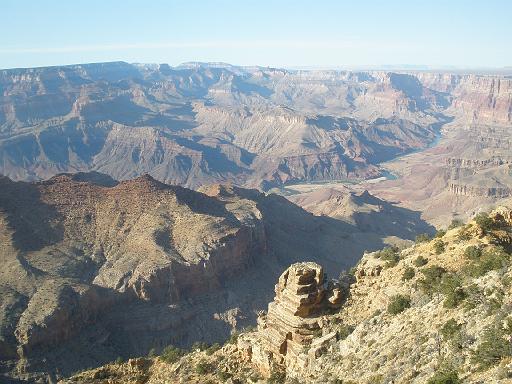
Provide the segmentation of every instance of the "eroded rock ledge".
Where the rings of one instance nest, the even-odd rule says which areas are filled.
[[[507,187],[489,187],[481,186],[463,185],[455,183],[449,183],[448,188],[451,193],[458,196],[482,197],[499,198],[506,198],[512,196],[512,189]]]
[[[342,303],[344,290],[340,283],[333,281],[326,282],[325,276],[321,266],[313,262],[304,262],[291,265],[280,277],[275,287],[275,300],[269,304],[267,313],[262,312],[258,319],[258,332],[248,334],[239,339],[239,348],[245,351],[246,358],[254,364],[264,375],[268,375],[275,364],[279,365],[294,372],[299,372],[307,368],[313,360],[321,354],[326,343],[330,340],[337,337],[336,332],[323,335],[323,329],[326,322],[325,315],[335,309],[339,309]]]

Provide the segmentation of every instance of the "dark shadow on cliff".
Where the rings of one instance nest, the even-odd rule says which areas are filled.
[[[15,247],[22,251],[29,251],[36,250],[49,245],[57,243],[63,239],[64,230],[62,217],[55,208],[42,201],[40,193],[36,185],[22,182],[15,182],[4,176],[0,176],[0,209],[6,216],[8,224],[13,230],[12,238]]]
[[[358,229],[364,232],[369,232],[385,236],[395,236],[402,239],[413,240],[418,234],[425,233],[431,235],[435,233],[436,229],[421,218],[421,212],[397,206],[394,204],[378,198],[365,191],[361,194],[352,196],[353,202],[359,206],[365,205],[375,207],[373,210],[368,210],[354,211],[353,216],[354,220]]]

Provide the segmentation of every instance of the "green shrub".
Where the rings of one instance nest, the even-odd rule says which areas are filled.
[[[166,347],[165,347],[162,352],[160,358],[164,361],[168,363],[174,363],[177,361],[185,354],[183,350],[179,348],[170,345]]]
[[[251,382],[255,383],[258,382],[263,379],[262,378],[258,373],[254,372],[249,376],[249,381],[247,382]],[[234,383],[236,383],[235,381]]]
[[[501,283],[505,288],[509,288],[512,284],[512,277],[504,275],[504,276],[501,277]]]
[[[421,267],[427,264],[428,262],[428,260],[422,256],[420,254],[413,262],[413,264],[417,267]]]
[[[203,375],[214,372],[215,368],[212,364],[204,360],[200,360],[196,365],[195,368],[195,372],[200,375]]]
[[[473,261],[472,263],[465,267],[464,271],[471,276],[475,277],[479,277],[484,275],[493,270],[497,270],[502,268],[508,266],[510,257],[510,255],[504,251],[501,247],[488,247],[483,251],[481,256],[478,259]]]
[[[454,338],[460,331],[462,325],[458,324],[454,319],[449,319],[443,326],[440,330],[440,331],[442,335],[445,340],[450,340]]]
[[[482,335],[481,340],[476,349],[472,355],[472,362],[477,365],[479,369],[484,370],[499,363],[501,359],[512,355],[511,353],[510,342],[504,338],[505,332],[498,326],[492,326],[485,329]]]
[[[418,235],[417,235],[415,239],[415,243],[421,243],[430,241],[431,238],[430,237],[427,233],[423,233]]]
[[[232,375],[230,373],[223,371],[218,370],[217,375],[222,382],[224,382],[228,380]]]
[[[433,266],[425,268],[421,271],[425,277],[423,279],[419,280],[419,284],[423,291],[430,294],[439,290],[441,282],[442,276],[447,272],[444,268],[437,265],[433,265]]]
[[[491,231],[494,227],[494,222],[489,216],[487,213],[478,213],[480,214],[476,215],[474,219],[476,223],[484,232]]]
[[[124,361],[122,357],[117,357],[115,361],[115,364],[120,365],[124,363]]]
[[[241,333],[248,333],[255,332],[257,331],[257,327],[255,326],[245,326],[247,327],[243,327]],[[324,280],[326,281],[329,279],[326,279],[327,274],[325,272],[324,275]]]
[[[344,340],[345,339],[353,332],[355,328],[353,326],[349,325],[342,324],[338,327],[337,332],[340,340]]]
[[[441,371],[437,371],[428,381],[427,384],[458,384],[461,382],[458,376],[458,373],[454,370],[439,370]]]
[[[464,255],[467,259],[472,260],[476,260],[480,258],[482,254],[482,249],[481,251],[480,247],[472,245],[473,246],[468,246],[464,251]]]
[[[446,230],[441,230],[443,229],[439,230],[438,230],[435,235],[435,238],[440,238],[444,237],[445,233],[446,235]]]
[[[454,319],[450,319],[441,327],[440,332],[443,337],[444,341],[449,343],[452,348],[457,351],[460,351],[463,347],[465,341],[464,336],[462,332],[462,324],[458,324]]]
[[[434,244],[434,249],[436,254],[442,254],[445,250],[445,245],[443,241],[439,240],[437,240]]]
[[[383,379],[383,375],[379,374],[378,375],[374,375],[369,378],[367,382],[367,384],[379,384],[383,383],[384,377]]]
[[[422,272],[423,274],[429,281],[438,280],[446,273],[446,269],[440,266],[436,265],[431,266],[423,269]]]
[[[284,369],[280,367],[275,366],[272,370],[270,375],[268,379],[267,378],[267,383],[272,384],[280,384],[285,383],[286,379],[286,373]]]
[[[444,303],[443,301],[443,306],[446,308],[450,308],[450,309],[458,307],[458,306],[466,297],[464,290],[460,289],[448,294],[446,297]]]
[[[503,304],[503,295],[497,294],[496,297],[491,297],[487,302],[487,314],[491,314],[495,313],[502,308]]]
[[[512,317],[509,317],[505,319],[503,323],[503,330],[505,334],[506,335],[510,337],[511,335],[512,337]]]
[[[388,268],[390,268],[396,266],[400,258],[398,252],[398,248],[394,247],[387,247],[382,250],[375,253],[375,257],[384,261],[387,261],[386,266]]]
[[[466,293],[463,288],[461,279],[457,275],[453,274],[445,274],[442,276],[441,283],[439,289],[441,293],[445,294],[445,300],[443,304],[445,308],[454,308],[458,306],[466,297]]]
[[[465,303],[465,308],[468,309],[473,309],[480,305],[484,304],[486,300],[485,296],[483,292],[478,285],[474,284],[471,284],[465,288],[465,292],[467,297]]]
[[[415,272],[414,268],[413,268],[409,266],[408,268],[407,266],[403,273],[402,278],[402,280],[406,281],[411,279],[415,276]]]
[[[420,288],[426,293],[430,295],[436,292],[445,295],[444,308],[456,308],[466,297],[466,293],[463,288],[461,278],[456,274],[447,272],[444,268],[434,264],[433,266],[425,268],[421,271],[425,277],[418,281]]]
[[[464,223],[459,219],[453,219],[451,222],[451,223],[448,228],[449,230],[455,228],[462,226]]]
[[[236,344],[238,340],[239,334],[239,332],[238,331],[234,331],[236,332],[232,333],[228,341],[229,344]]]
[[[398,294],[391,297],[387,309],[388,313],[394,315],[398,314],[402,312],[406,309],[410,307],[411,301],[410,296],[406,295],[402,295]]]
[[[471,239],[471,234],[469,230],[470,230],[470,226],[466,226],[462,228],[461,228],[458,233],[457,236],[458,240],[461,241],[467,241]]]
[[[151,348],[149,352],[148,353],[148,358],[155,358],[157,355],[156,349],[155,348]]]
[[[191,351],[195,351],[198,350],[203,351],[207,349],[209,347],[207,343],[203,342],[194,342],[191,347]]]

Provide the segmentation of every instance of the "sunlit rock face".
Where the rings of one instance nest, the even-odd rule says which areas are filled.
[[[253,363],[265,374],[269,374],[274,364],[281,365],[292,371],[299,371],[307,369],[309,362],[319,354],[325,342],[336,338],[336,333],[330,333],[319,339],[324,325],[324,320],[323,316],[331,310],[339,309],[343,300],[342,288],[338,283],[326,282],[322,267],[313,261],[292,264],[280,277],[275,287],[275,299],[269,304],[267,313],[262,313],[258,320],[258,331],[240,341],[240,347],[246,350],[246,356]]]

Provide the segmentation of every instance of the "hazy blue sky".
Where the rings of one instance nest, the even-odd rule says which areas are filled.
[[[398,64],[452,65],[466,67],[484,66],[499,67],[512,65],[512,0],[402,0],[303,1],[299,0],[250,1],[206,0],[143,0],[0,0],[1,17],[0,30],[0,68],[8,68],[119,60],[176,64],[187,61],[222,61],[240,65],[303,66],[348,66]]]

